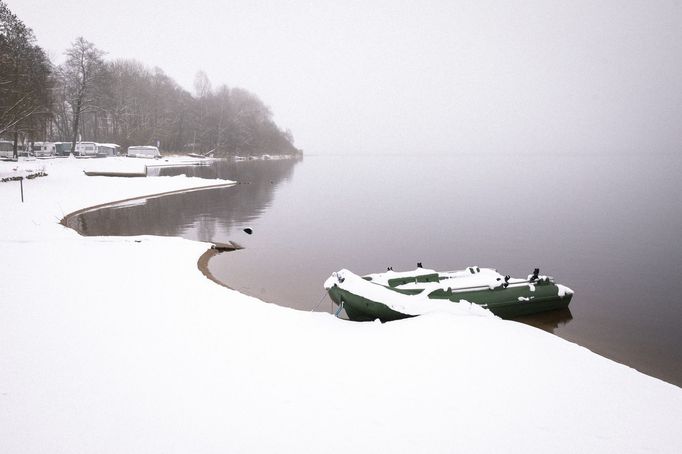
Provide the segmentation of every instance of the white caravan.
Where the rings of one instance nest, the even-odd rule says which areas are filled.
[[[78,156],[97,156],[97,143],[93,142],[77,142],[75,149],[75,154]]]
[[[128,146],[127,157],[150,158],[157,158],[161,156],[159,150],[156,146]]]
[[[32,149],[34,156],[39,157],[47,157],[56,155],[56,142],[33,142]]]

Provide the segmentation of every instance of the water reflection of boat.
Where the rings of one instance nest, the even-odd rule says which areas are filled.
[[[332,274],[324,284],[331,298],[339,307],[339,313],[343,308],[351,320],[363,321],[378,319],[388,321],[410,317],[433,311],[453,308],[447,304],[465,302],[464,307],[472,307],[469,303],[473,303],[503,318],[513,318],[553,310],[567,308],[574,292],[567,287],[555,283],[551,277],[539,275],[538,269],[526,279],[517,279],[503,276],[493,269],[474,267],[469,267],[462,271],[438,272],[419,267],[412,272],[395,272],[390,269],[386,272],[360,277],[345,269]]]
[[[554,333],[556,329],[569,323],[573,318],[570,308],[567,307],[562,309],[514,318],[513,320],[539,328],[550,333]]]

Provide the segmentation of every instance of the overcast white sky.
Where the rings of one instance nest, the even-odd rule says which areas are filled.
[[[682,152],[682,1],[543,0],[511,1],[451,1],[349,0],[338,1],[82,0],[6,0],[10,8],[35,32],[39,42],[56,60],[79,34],[108,53],[108,58],[136,58],[150,67],[157,66],[190,91],[197,70],[204,69],[214,85],[242,86],[256,93],[272,109],[279,126],[292,129],[298,146],[309,152],[438,152],[581,152]]]

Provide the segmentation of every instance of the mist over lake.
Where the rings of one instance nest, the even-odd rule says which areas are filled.
[[[525,320],[607,356],[674,383],[682,383],[679,320],[682,315],[675,283],[682,272],[682,246],[677,238],[682,228],[682,211],[678,202],[677,176],[682,168],[682,159],[675,155],[637,156],[534,155],[525,157],[421,154],[384,157],[344,156],[306,156],[303,160],[251,161],[188,169],[168,169],[165,173],[180,173],[237,179],[241,184],[231,188],[152,199],[141,205],[92,212],[83,217],[86,234],[173,234],[204,241],[236,241],[246,249],[216,256],[210,262],[210,271],[229,286],[272,303],[310,311],[323,295],[322,282],[333,272],[345,267],[359,274],[383,271],[390,265],[396,270],[413,270],[417,262],[436,270],[460,269],[472,265],[497,268],[501,273],[524,278],[536,267],[576,291],[568,314]],[[318,310],[331,310],[327,299]],[[252,236],[242,232],[247,226],[253,229]]]
[[[682,453],[682,307],[679,286],[682,275],[682,2],[670,0],[547,1],[385,0],[308,1],[0,0],[0,454],[57,452],[196,453],[326,452],[331,453],[649,452]]]

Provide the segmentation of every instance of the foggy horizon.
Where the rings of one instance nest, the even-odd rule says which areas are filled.
[[[38,0],[8,1],[8,6],[34,31],[38,42],[58,64],[75,37],[82,36],[107,53],[106,59],[134,59],[151,68],[158,67],[191,93],[196,72],[204,70],[214,86],[242,87],[258,95],[271,109],[279,127],[292,130],[296,146],[309,153],[512,153],[646,154],[678,152],[682,140],[678,119],[682,118],[682,5],[672,1],[642,2],[573,2],[569,5],[531,0],[517,5],[498,1],[476,2],[326,2],[233,2],[229,5],[215,5],[205,0],[190,3],[169,0],[163,7],[148,0],[122,0],[114,4],[70,0],[46,4]]]

